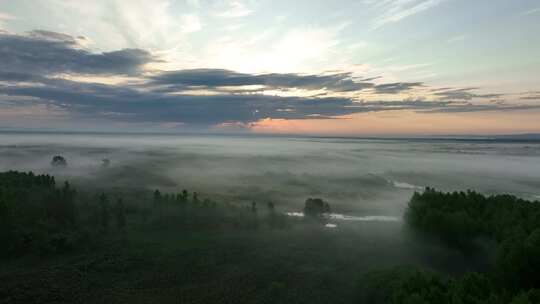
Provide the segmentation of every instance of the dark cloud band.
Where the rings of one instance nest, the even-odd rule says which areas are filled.
[[[156,60],[149,52],[139,49],[126,49],[95,54],[83,49],[76,38],[63,34],[44,31],[34,31],[24,35],[17,35],[5,33],[0,33],[0,69],[3,73],[22,73],[35,74],[43,76],[64,73],[89,74],[130,74],[138,72],[143,65]]]
[[[481,105],[472,103],[472,99],[496,99],[504,96],[500,94],[474,94],[475,88],[450,88],[432,89],[431,94],[437,97],[432,100],[401,100],[368,102],[340,96],[350,96],[359,93],[394,95],[421,88],[429,91],[426,84],[419,82],[376,83],[377,77],[358,79],[350,73],[316,74],[274,73],[256,74],[242,73],[221,69],[196,69],[169,71],[155,71],[151,74],[142,72],[144,65],[158,60],[148,51],[137,49],[129,49],[100,53],[93,53],[83,48],[81,42],[85,38],[45,31],[34,31],[24,35],[16,35],[0,31],[0,108],[4,104],[26,106],[30,104],[48,105],[80,117],[95,118],[99,117],[136,122],[178,122],[195,125],[212,125],[228,122],[250,123],[265,118],[300,119],[328,119],[351,114],[364,112],[398,110],[410,110],[424,112],[459,112],[525,110],[540,108],[534,105],[509,105],[502,102]],[[110,85],[69,80],[59,77],[65,74],[106,75],[119,75],[128,74],[138,79],[137,84],[129,83]],[[294,89],[329,92],[307,97],[286,97],[262,94],[264,90],[288,91]],[[192,89],[203,89],[211,91],[211,95],[194,95]]]
[[[367,82],[358,82],[354,81],[350,73],[342,73],[327,75],[306,75],[290,73],[286,74],[279,74],[275,73],[265,74],[252,74],[240,73],[228,70],[220,69],[192,69],[186,70],[163,72],[150,77],[150,84],[164,86],[172,91],[176,90],[180,90],[192,87],[221,87],[252,86],[256,85],[274,89],[277,88],[294,88],[311,90],[322,89],[322,88],[336,92],[340,92],[359,91],[368,88],[372,88],[374,84]]]

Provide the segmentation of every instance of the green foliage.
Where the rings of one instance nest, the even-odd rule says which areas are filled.
[[[458,301],[452,298],[455,303],[482,303],[473,299],[475,294],[479,298],[489,298],[491,303],[496,303],[496,299],[504,297],[507,303],[510,299],[505,298],[507,294],[516,296],[512,303],[529,303],[529,289],[540,288],[540,279],[537,275],[540,271],[540,222],[540,204],[520,199],[514,196],[508,195],[485,196],[474,191],[445,193],[428,188],[422,193],[415,193],[409,203],[405,216],[408,224],[422,232],[438,237],[453,246],[464,249],[473,250],[475,240],[479,238],[489,238],[495,240],[498,244],[495,264],[492,271],[488,277],[480,274],[472,274],[454,282],[450,286],[453,293],[457,292],[460,296]]]
[[[511,304],[533,304],[540,303],[540,290],[536,289],[533,289],[528,291],[520,293],[520,294],[514,297],[510,303]]]
[[[384,303],[431,303],[427,300],[436,297],[437,300],[441,300],[446,292],[447,287],[442,278],[433,273],[424,272],[414,269],[397,268],[391,271],[374,272],[367,275],[362,296],[362,302],[375,304]]]
[[[488,197],[473,191],[445,193],[428,188],[422,193],[415,193],[409,203],[406,213],[406,219],[410,225],[424,231],[438,236],[454,245],[466,245],[479,236],[485,236],[493,238],[499,242],[517,233],[523,232],[529,234],[540,225],[540,204],[524,200],[511,195],[497,195]]]
[[[498,292],[492,284],[489,278],[482,274],[474,273],[467,274],[460,278],[451,279],[443,275],[432,272],[409,268],[396,268],[396,269],[371,273],[365,277],[364,290],[360,295],[363,303],[379,303],[396,304],[415,303],[438,304],[496,304],[508,303],[503,298],[497,295]]]
[[[114,211],[116,219],[117,228],[123,231],[125,228],[126,224],[125,207],[122,199],[118,197],[117,202]]]
[[[89,237],[103,239],[116,231],[125,232],[129,222],[138,224],[139,228],[147,229],[150,222],[152,228],[209,229],[216,229],[226,226],[253,230],[262,227],[281,229],[287,227],[285,215],[276,214],[273,204],[270,212],[258,212],[256,202],[252,202],[248,208],[227,204],[220,204],[208,198],[201,199],[197,192],[193,192],[191,201],[188,191],[184,190],[180,193],[165,193],[155,190],[149,198],[145,191],[131,198],[139,202],[126,205],[124,200],[116,194],[116,201],[111,201],[110,196],[103,192],[96,196],[93,192],[79,195],[68,182],[57,188],[54,177],[47,175],[37,175],[11,171],[0,174],[0,241],[7,246],[0,254],[4,256],[13,256],[29,253],[59,253],[75,249]],[[131,222],[128,217],[128,209],[136,219]]]
[[[67,182],[60,188],[56,188],[54,178],[48,175],[35,175],[31,172],[25,173],[11,171],[0,173],[0,242],[5,245],[0,254],[4,256],[12,256],[31,251],[43,253],[54,251],[64,251],[70,249],[78,237],[76,231],[78,219],[75,204],[76,193]]]
[[[109,205],[108,198],[105,193],[102,193],[99,197],[99,209],[100,217],[99,215],[101,229],[104,231],[108,231],[109,227],[110,218],[110,214],[109,209],[110,209]]]
[[[226,244],[230,239],[231,231],[253,235],[241,244],[253,243],[263,231],[283,237],[289,233],[279,231],[290,227],[292,221],[276,210],[274,202],[263,204],[255,202],[237,204],[216,202],[195,192],[166,193],[159,191],[112,192],[108,194],[95,191],[78,192],[67,182],[58,187],[53,176],[16,172],[0,173],[0,242],[5,245],[2,255],[11,257],[30,253],[49,254],[74,251],[96,242],[108,243],[111,239],[137,238],[147,233],[174,235],[166,242],[175,244],[183,235],[194,235],[197,240],[201,231],[205,237],[219,235]],[[455,278],[434,272],[404,268],[372,273],[361,282],[359,303],[417,303],[466,304],[539,303],[540,272],[540,213],[538,205],[507,195],[487,197],[472,191],[465,192],[443,193],[428,188],[425,192],[413,194],[406,213],[407,223],[418,230],[437,237],[458,248],[474,250],[477,238],[492,238],[497,244],[495,264],[491,272],[471,273]],[[312,244],[297,251],[302,258],[289,262],[288,267],[295,269],[297,263],[305,265],[298,270],[298,277],[289,279],[284,275],[275,275],[274,271],[283,272],[288,271],[264,263],[291,258],[272,243],[257,253],[274,252],[258,262],[253,261],[246,269],[256,267],[269,268],[267,273],[254,283],[255,289],[231,292],[212,287],[225,293],[209,297],[216,301],[233,298],[236,293],[244,295],[257,291],[267,303],[277,302],[292,303],[291,299],[311,299],[308,294],[315,294],[329,285],[326,278],[356,264],[355,258],[348,258],[342,265],[328,265],[332,253],[326,252],[325,258],[315,258],[318,253],[312,248],[318,248],[335,237],[333,232],[325,242],[319,242],[327,230],[314,230]],[[207,249],[187,250],[184,254],[171,253],[171,261],[183,261],[188,251],[196,257],[197,264],[191,265],[184,281],[177,281],[180,271],[171,276],[175,284],[192,284],[193,275],[201,275],[201,269],[215,266],[214,278],[223,270],[228,270],[242,278],[246,270],[235,268],[243,261],[251,262],[252,254],[241,255],[231,265],[231,259],[249,247],[236,251],[225,250],[222,255],[208,256],[214,249],[214,238]],[[305,201],[304,211],[307,217],[318,218],[331,211],[329,204],[321,199],[311,198]],[[313,271],[321,279],[305,290],[296,294],[289,292],[299,278],[305,276],[304,271]],[[125,260],[121,259],[102,271],[125,271]],[[293,229],[320,229],[320,225],[311,225],[312,221],[297,221],[302,224]],[[199,281],[202,287],[208,278],[203,275]],[[280,246],[295,246],[293,241]],[[130,249],[136,252],[145,248],[138,247]],[[28,295],[23,302],[32,298],[33,294]],[[157,273],[151,269],[145,275]],[[4,296],[9,297],[13,292],[6,292]],[[225,276],[221,285],[229,281]],[[318,269],[323,263],[327,269]],[[166,249],[160,247],[156,252]]]

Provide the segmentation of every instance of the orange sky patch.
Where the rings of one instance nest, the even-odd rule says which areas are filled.
[[[314,134],[327,135],[419,135],[454,134],[496,134],[519,133],[540,133],[540,111],[475,112],[463,113],[419,113],[411,111],[386,111],[355,114],[335,119],[314,119],[306,120],[266,119],[260,120],[250,125],[252,131],[258,133]]]

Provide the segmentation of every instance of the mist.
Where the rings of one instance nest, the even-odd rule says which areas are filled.
[[[537,199],[540,194],[540,145],[533,143],[504,143],[477,141],[390,140],[221,136],[69,134],[0,134],[0,170],[22,170],[51,174],[84,186],[107,188],[141,188],[174,191],[189,189],[210,197],[234,203],[257,201],[272,201],[288,212],[299,211],[307,197],[320,197],[331,202],[334,211],[353,216],[401,216],[412,193],[428,186],[447,191],[473,189],[487,194],[510,193],[528,199]],[[63,155],[69,162],[67,168],[54,168],[49,164],[54,155]],[[103,158],[111,161],[109,166],[102,166]]]

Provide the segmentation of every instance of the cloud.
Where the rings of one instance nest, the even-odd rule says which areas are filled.
[[[537,94],[534,94],[526,96],[521,97],[520,99],[525,100],[540,100],[540,93],[537,92]]]
[[[463,34],[455,36],[454,36],[448,39],[447,42],[448,43],[452,44],[453,43],[464,41],[468,36],[469,35]]]
[[[221,69],[192,69],[164,72],[160,73],[150,78],[152,85],[161,85],[173,90],[180,90],[192,87],[214,87],[237,86],[247,86],[258,85],[268,89],[295,88],[312,90],[325,89],[336,92],[340,92],[357,91],[373,87],[373,83],[362,81],[356,82],[350,73],[342,73],[326,75],[308,75],[289,73],[252,74],[242,73]]]
[[[244,17],[249,15],[254,12],[246,6],[243,2],[237,1],[230,1],[232,2],[228,3],[228,7],[226,8],[221,12],[217,14],[216,15],[223,18],[235,18]]]
[[[527,11],[522,12],[521,15],[525,16],[528,15],[535,14],[540,12],[540,7],[536,8],[534,8]]]
[[[201,30],[203,26],[198,16],[197,15],[189,14],[185,14],[187,15],[183,15],[180,19],[182,31],[185,33],[191,33],[196,32]]]
[[[156,60],[149,52],[139,49],[126,49],[115,51],[99,53],[93,53],[84,49],[79,41],[85,37],[74,37],[64,34],[46,31],[32,31],[25,35],[20,35],[5,33],[0,33],[0,70],[4,72],[28,72],[41,75],[48,75],[64,73],[89,74],[130,74],[138,72],[146,64]]]
[[[10,78],[25,81],[25,84],[8,84],[0,85],[0,100],[9,100],[12,106],[24,101],[24,107],[29,104],[49,106],[80,118],[101,119],[142,123],[178,123],[202,126],[209,126],[232,122],[251,123],[267,118],[280,119],[328,119],[356,113],[381,111],[410,110],[421,112],[450,112],[497,111],[538,109],[540,105],[509,105],[502,103],[483,105],[451,101],[401,100],[387,101],[358,102],[349,98],[329,97],[284,97],[259,94],[235,94],[197,95],[160,92],[150,88],[127,84],[113,85],[80,82],[62,79],[39,78],[31,75],[11,74]]]
[[[0,93],[0,110],[9,109],[11,113],[22,113],[13,109],[54,109],[56,113],[69,114],[76,118],[101,119],[142,123],[155,123],[171,125],[190,125],[207,126],[227,124],[249,124],[266,118],[279,119],[332,119],[356,113],[382,111],[407,110],[422,112],[452,112],[499,111],[538,109],[538,105],[508,104],[500,100],[496,103],[484,104],[470,100],[498,98],[503,94],[478,94],[474,92],[477,88],[448,88],[431,89],[421,82],[404,82],[382,83],[378,77],[360,78],[349,72],[338,71],[323,73],[300,74],[296,73],[244,73],[223,69],[194,69],[163,71],[144,71],[144,65],[157,60],[150,52],[139,49],[128,49],[99,53],[94,53],[84,48],[85,38],[47,31],[35,31],[22,35],[0,33]],[[91,83],[91,76],[129,74],[131,80],[115,84]],[[410,92],[416,93],[424,91],[429,93],[423,98],[399,100],[400,96]],[[371,101],[361,100],[359,96],[369,95]],[[397,100],[376,100],[380,96]],[[534,91],[525,96],[537,95]],[[82,74],[86,77],[73,77]]]
[[[419,82],[409,82],[411,83],[403,82],[400,82],[396,83],[389,83],[385,84],[377,85],[375,87],[376,92],[380,94],[396,94],[413,89],[414,88],[423,86],[423,83]]]
[[[186,57],[183,53],[189,50],[190,44],[186,24],[182,19],[183,14],[196,15],[196,12],[202,12],[203,7],[199,8],[190,5],[197,5],[198,2],[202,5],[207,1],[187,1],[157,0],[104,0],[82,1],[50,0],[37,0],[34,9],[49,18],[44,18],[38,23],[51,28],[61,28],[72,33],[84,33],[90,37],[98,48],[104,50],[127,48],[137,48],[149,50],[156,53],[170,52],[181,53],[178,58]],[[22,12],[24,17],[29,13]],[[34,24],[30,19],[29,25]],[[34,17],[31,13],[29,17]]]
[[[428,110],[425,112],[450,113],[478,112],[491,111],[510,111],[529,110],[540,109],[540,105],[528,105],[518,104],[514,105],[510,104],[477,104],[468,103],[464,104],[450,104],[449,106],[433,109]]]
[[[338,66],[349,65],[352,59],[352,53],[342,46],[341,34],[349,22],[343,22],[325,26],[318,26],[314,25],[286,27],[278,26],[267,27],[263,30],[251,33],[251,28],[242,28],[242,35],[232,35],[223,36],[201,50],[205,56],[205,60],[201,62],[200,66],[225,68],[245,72],[261,72],[265,71],[282,72],[309,72],[327,69],[334,69]],[[223,29],[230,25],[239,24],[236,22],[228,22]]]
[[[38,82],[43,80],[44,78],[40,76],[34,74],[30,74],[17,72],[8,72],[0,71],[0,82],[12,82],[16,83],[25,82]]]
[[[0,86],[0,94],[11,97],[28,97],[38,104],[45,104],[54,105],[81,116],[100,117],[106,117],[117,120],[123,120],[141,122],[179,122],[192,124],[213,125],[229,121],[252,122],[266,117],[294,119],[303,119],[313,117],[329,117],[343,115],[360,111],[351,100],[340,98],[320,98],[280,97],[264,95],[234,95],[228,94],[208,96],[202,96],[179,94],[163,94],[131,87],[97,84],[81,83],[65,80],[47,80],[46,85],[24,86]]]
[[[3,27],[4,29],[4,23],[7,21],[15,20],[17,18],[11,15],[0,11],[0,33],[2,30]]]
[[[467,88],[451,89],[445,88],[443,89],[435,90],[434,95],[438,96],[445,100],[470,100],[474,98],[499,98],[505,95],[503,94],[496,94],[492,93],[490,94],[477,94],[470,91],[478,89],[476,88]]]
[[[187,3],[189,7],[195,8],[199,8],[201,4],[199,0],[186,0]]]
[[[380,1],[375,0],[366,2],[371,4],[383,11],[373,22],[372,29],[376,29],[388,24],[397,22],[406,18],[411,17],[417,14],[432,8],[442,3],[447,0],[392,0]]]
[[[14,20],[16,19],[16,17],[7,13],[1,12],[0,10],[0,30],[3,26],[4,22]]]
[[[4,12],[1,12],[0,10],[0,20],[15,20],[16,18],[16,17]]]

